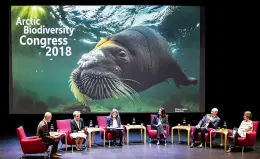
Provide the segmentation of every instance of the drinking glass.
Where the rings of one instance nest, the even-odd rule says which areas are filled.
[[[128,124],[127,122],[127,126],[130,126],[129,122]]]
[[[180,126],[180,123],[178,123],[178,126]]]
[[[143,123],[141,123],[141,126],[143,126]]]
[[[188,124],[188,127],[190,127],[190,124]]]
[[[98,125],[95,125],[96,128],[98,128]]]

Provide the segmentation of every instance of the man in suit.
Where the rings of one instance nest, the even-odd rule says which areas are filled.
[[[58,157],[62,155],[58,153],[57,154],[57,150],[59,142],[60,135],[54,136],[50,136],[50,134],[48,128],[48,122],[50,122],[52,117],[51,113],[50,112],[46,112],[44,116],[44,119],[38,124],[37,131],[37,136],[39,136],[45,144],[50,145],[52,145],[53,146],[51,152],[51,157],[54,158],[60,158]]]
[[[199,122],[196,126],[194,131],[192,135],[193,139],[193,141],[190,147],[192,148],[194,147],[195,139],[197,135],[198,132],[201,132],[201,145],[200,143],[199,147],[202,148],[205,142],[205,133],[209,132],[208,131],[208,127],[209,128],[217,129],[221,119],[217,116],[218,110],[217,108],[213,108],[211,112],[211,114],[206,114]]]
[[[111,129],[114,128],[122,128],[121,120],[119,114],[119,112],[115,109],[113,109],[110,115],[110,116],[107,117],[106,123],[107,127],[112,128],[107,130],[112,133],[114,134],[112,135],[116,135],[115,133],[119,132],[117,133],[119,133],[120,143],[119,142],[118,146],[122,146],[123,130],[119,129]],[[116,144],[116,142],[114,139],[114,144]]]
[[[80,117],[80,112],[78,111],[74,111],[73,113],[74,119],[71,120],[71,132],[70,136],[74,138],[75,139],[76,147],[77,151],[82,150],[82,145],[84,141],[86,138],[86,134],[84,133],[77,133],[80,131],[84,131],[85,128],[83,119],[81,118]]]

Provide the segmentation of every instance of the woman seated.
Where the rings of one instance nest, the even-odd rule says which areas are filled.
[[[123,127],[121,123],[121,118],[120,120],[119,112],[115,109],[113,109],[110,115],[111,116],[108,116],[106,123],[106,124],[108,128],[108,132],[113,133],[114,136],[118,135],[115,133],[119,133],[120,143],[119,142],[118,146],[122,146],[123,130],[124,129],[115,129],[117,128],[121,128]],[[114,142],[114,145],[116,145],[116,140],[112,141]]]
[[[82,118],[80,118],[80,112],[78,111],[74,111],[73,115],[74,117],[75,118],[71,120],[71,132],[70,136],[75,139],[76,147],[77,151],[82,150],[82,145],[84,141],[85,139],[86,141],[86,134],[84,132],[84,122]]]
[[[239,137],[245,138],[246,137],[246,133],[251,132],[252,132],[253,128],[253,123],[251,119],[252,117],[252,113],[250,111],[246,111],[245,113],[244,111],[244,117],[243,117],[244,119],[241,123],[238,129],[237,128],[233,128],[232,134],[233,135],[228,137],[232,140],[230,140],[230,145],[228,150],[227,151],[227,152],[231,152],[232,150],[236,145],[236,139]]]
[[[164,135],[164,131],[166,128],[167,123],[168,125],[168,120],[165,114],[165,109],[161,107],[160,109],[159,107],[158,113],[159,114],[155,115],[151,122],[152,129],[158,130],[157,131],[157,145],[161,144],[160,143],[160,139],[166,139],[166,136]]]

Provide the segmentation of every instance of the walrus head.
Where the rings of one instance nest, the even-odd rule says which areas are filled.
[[[87,100],[96,99],[102,99],[114,97],[120,97],[124,96],[133,99],[132,95],[137,92],[123,81],[129,80],[135,82],[134,80],[128,79],[123,78],[122,68],[126,68],[131,58],[130,52],[124,47],[123,47],[118,43],[109,39],[108,37],[98,42],[95,48],[91,51],[89,53],[83,54],[81,58],[78,62],[78,67],[71,73],[70,80],[70,84],[71,90],[78,101],[82,103],[87,104]]]

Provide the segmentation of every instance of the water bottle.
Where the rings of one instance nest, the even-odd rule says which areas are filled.
[[[227,129],[227,125],[226,121],[224,121],[223,128],[226,129]]]
[[[186,120],[187,119],[183,118],[183,123],[184,127],[186,124]]]
[[[134,126],[136,123],[136,121],[134,116],[132,123]]]
[[[91,119],[89,125],[90,128],[93,127],[93,124]]]
[[[50,131],[50,132],[54,132],[54,128],[53,124],[51,124]]]

